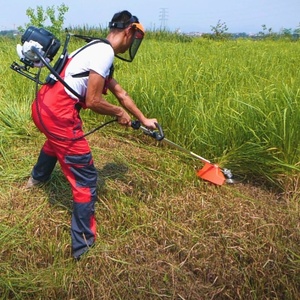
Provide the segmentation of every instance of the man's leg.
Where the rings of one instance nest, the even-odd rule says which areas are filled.
[[[74,258],[79,259],[82,254],[89,250],[90,247],[94,245],[96,236],[95,204],[97,197],[96,193],[97,177],[97,171],[94,165],[90,149],[86,140],[81,138],[79,141],[72,142],[72,145],[67,146],[62,144],[57,147],[58,141],[55,141],[53,145],[63,172],[70,184],[72,189],[73,199],[73,209],[71,225],[72,250]]]
[[[47,140],[41,150],[38,158],[37,162],[33,168],[31,174],[31,176],[28,181],[26,187],[29,188],[38,184],[48,181],[55,166],[57,161],[57,158],[48,140]]]
[[[97,172],[94,166],[91,153],[76,156],[66,156],[65,160],[68,167],[69,174],[73,176],[68,176],[68,179],[71,184],[74,202],[73,203],[73,208],[71,228],[72,248],[74,258],[79,258],[84,253],[95,243],[96,231],[95,208],[95,204],[97,196],[96,194]]]

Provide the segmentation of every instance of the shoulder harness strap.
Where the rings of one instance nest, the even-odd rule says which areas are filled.
[[[94,40],[90,39],[91,38],[87,39],[89,37],[86,37],[85,40],[89,42],[92,41],[94,41],[93,42],[86,45],[77,51],[73,57],[77,55],[80,52],[90,46],[100,42],[103,42],[107,44],[111,45],[109,41],[106,39],[98,38]],[[86,71],[72,75],[73,78],[77,78],[88,77],[89,75],[89,71]],[[114,69],[114,65],[112,63],[109,74],[109,78],[112,78],[113,76]]]

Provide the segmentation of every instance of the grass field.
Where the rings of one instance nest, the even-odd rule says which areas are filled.
[[[167,138],[194,152],[231,170],[240,182],[234,185],[215,186],[196,177],[194,172],[202,167],[202,163],[143,134],[140,130],[124,129],[113,123],[89,137],[99,177],[96,215],[98,222],[96,246],[80,262],[74,262],[70,254],[70,214],[72,209],[71,192],[58,166],[55,170],[51,182],[39,189],[24,191],[24,186],[44,140],[32,123],[30,106],[35,93],[35,84],[9,69],[11,62],[17,59],[15,48],[19,40],[0,40],[1,77],[0,92],[0,181],[0,299],[234,299],[300,299],[299,231],[300,109],[300,73],[298,65],[300,58],[300,43],[280,40],[251,41],[247,40],[225,41],[165,39],[145,39],[134,62],[129,64],[116,60],[116,77],[130,93],[146,115],[158,118]],[[110,119],[85,110],[82,115],[87,131]],[[76,48],[80,43],[74,41],[69,48]],[[116,101],[109,95],[109,101]]]

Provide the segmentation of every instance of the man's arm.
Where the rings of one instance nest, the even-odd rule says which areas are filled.
[[[89,75],[87,91],[85,102],[87,108],[91,109],[97,113],[105,115],[116,116],[119,124],[124,125],[130,125],[130,121],[131,119],[127,112],[123,108],[119,106],[114,105],[110,103],[103,97],[102,93],[105,82],[105,80],[102,76],[95,72],[91,70]]]
[[[149,128],[153,129],[157,128],[156,127],[155,123],[157,123],[157,120],[153,118],[153,119],[146,118],[139,108],[136,105],[133,100],[129,95],[121,86],[115,79],[111,79],[111,80],[108,87],[109,89],[115,96],[118,100],[121,105],[144,125]]]

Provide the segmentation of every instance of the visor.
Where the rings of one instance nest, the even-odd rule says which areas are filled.
[[[124,61],[131,62],[132,62],[141,44],[144,37],[145,33],[143,26],[139,23],[131,23],[132,27],[135,31],[132,42],[129,48],[126,52],[122,53],[116,55],[116,57]]]

